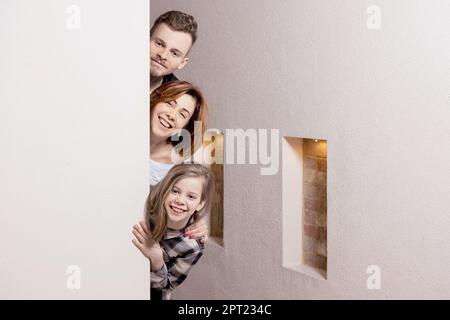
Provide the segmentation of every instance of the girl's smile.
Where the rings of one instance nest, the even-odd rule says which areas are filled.
[[[175,215],[179,215],[185,212],[187,210],[178,207],[175,205],[169,205],[170,209],[172,209],[172,211],[173,211]]]
[[[202,200],[203,187],[204,183],[204,178],[196,177],[187,177],[181,179],[174,184],[164,200],[164,204],[168,219],[168,228],[179,230],[185,227],[192,215],[197,211],[201,210],[205,204]]]

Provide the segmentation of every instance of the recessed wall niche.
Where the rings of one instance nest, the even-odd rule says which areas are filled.
[[[215,189],[210,218],[210,235],[213,240],[219,245],[223,246],[223,164],[214,163],[211,167],[212,172],[214,177],[214,183]]]
[[[211,156],[214,160],[211,165],[211,169],[214,179],[214,195],[209,218],[210,232],[211,240],[221,246],[224,245],[223,237],[224,217],[224,206],[223,202],[224,198],[224,148],[223,144],[224,144],[223,132],[219,130],[213,130],[214,134],[211,135],[210,143],[212,147]]]
[[[327,275],[327,140],[316,138],[284,137],[282,142],[283,154],[282,170],[283,236],[283,266],[319,279],[326,279]]]

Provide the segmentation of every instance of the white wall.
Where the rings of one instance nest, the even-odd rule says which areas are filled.
[[[0,5],[0,151],[1,155],[0,180],[0,299],[149,299],[148,264],[131,243],[132,225],[141,217],[148,188],[148,41],[149,1],[133,1],[87,0],[61,1],[1,0]],[[81,30],[66,29],[67,7],[73,3],[81,8]],[[65,271],[69,265],[78,265],[81,269],[81,290],[69,290],[66,286],[68,276]]]
[[[280,128],[282,136],[319,137],[328,140],[328,280],[317,280],[282,267],[281,172],[275,176],[259,176],[259,166],[230,165],[225,167],[225,249],[210,243],[203,258],[184,284],[176,290],[175,298],[203,298],[288,298],[302,299],[369,298],[379,299],[416,298],[450,298],[450,280],[447,269],[450,264],[450,223],[448,190],[450,185],[450,102],[449,98],[450,70],[450,2],[445,0],[423,1],[332,1],[217,0],[213,1],[151,0],[151,21],[166,10],[181,9],[196,15],[199,23],[199,39],[192,53],[190,64],[178,75],[199,85],[206,94],[212,110],[212,121],[207,126],[221,128]],[[368,290],[366,268],[377,264],[382,270],[381,290]],[[373,3],[381,8],[381,30],[368,30],[366,8]]]

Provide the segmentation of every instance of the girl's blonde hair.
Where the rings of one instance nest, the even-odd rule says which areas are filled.
[[[201,217],[210,211],[214,185],[211,170],[204,166],[199,164],[177,164],[167,174],[164,179],[160,181],[157,185],[152,188],[147,198],[145,206],[145,220],[150,231],[154,241],[159,242],[163,237],[167,229],[167,215],[164,204],[167,197],[176,183],[182,179],[190,177],[196,177],[204,179],[201,198],[200,202],[205,202],[203,208],[195,213],[196,218]]]

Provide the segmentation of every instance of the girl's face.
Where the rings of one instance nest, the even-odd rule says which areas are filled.
[[[170,191],[164,202],[164,206],[167,213],[168,221],[168,227],[174,229],[178,230],[185,227],[191,216],[197,211],[201,210],[205,203],[201,199],[204,182],[204,178],[198,177],[185,177],[176,182]]]
[[[155,105],[151,112],[151,119],[150,123],[152,136],[165,139],[177,133],[187,125],[195,110],[196,106],[196,99],[190,95],[185,94],[174,100],[169,102],[161,102]]]

